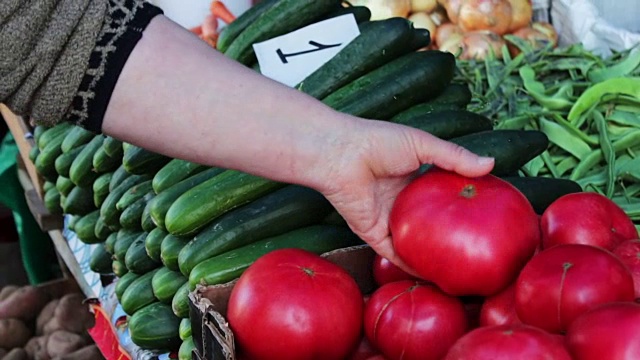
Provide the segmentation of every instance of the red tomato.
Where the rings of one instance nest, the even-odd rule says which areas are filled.
[[[613,252],[629,269],[634,280],[635,294],[635,298],[640,298],[640,239],[634,239],[625,241],[618,245],[613,251]]]
[[[541,222],[543,249],[560,244],[581,244],[597,246],[610,250],[625,240],[638,238],[638,233],[632,221],[620,207],[605,196],[595,193],[584,192],[568,194],[553,202],[545,211],[542,216]]]
[[[354,279],[342,268],[315,254],[299,249],[284,249],[270,252],[257,260],[244,272],[231,292],[228,304],[227,317],[240,352],[250,359],[345,359],[356,346],[361,337],[363,309],[363,297]]]
[[[540,241],[539,223],[532,207],[524,195],[506,181],[491,175],[474,178],[467,178],[457,174],[439,169],[432,169],[413,181],[398,194],[390,215],[390,228],[394,247],[399,256],[425,280],[433,282],[445,292],[455,296],[472,295],[490,296],[500,291],[514,281],[518,273],[532,255]]]
[[[373,276],[374,280],[379,287],[387,283],[403,280],[417,280],[415,277],[407,273],[398,267],[387,259],[377,254],[376,255],[373,264]]]
[[[509,325],[520,324],[522,323],[518,317],[515,308],[515,282],[499,293],[490,297],[486,298],[480,311],[480,326]]]
[[[466,334],[454,344],[444,360],[501,360],[524,359],[567,360],[572,360],[566,348],[550,334],[539,328],[522,324],[515,324],[511,325],[504,325],[481,327]]]
[[[623,263],[609,251],[593,246],[576,244],[556,245],[539,253],[525,266],[517,280],[515,292],[515,306],[518,317],[524,323],[539,327],[551,333],[562,333],[580,315],[588,310],[605,303],[619,301],[633,301],[634,297],[633,279],[629,271]]]
[[[450,346],[467,331],[467,322],[464,307],[459,299],[445,294],[435,286],[414,281],[406,280],[383,285],[373,293],[365,308],[364,322],[365,334],[373,346],[381,351],[384,356],[390,360],[403,359],[438,360],[445,356]]]
[[[575,360],[640,360],[640,304],[629,302],[620,302],[602,305],[578,317],[569,327],[566,337],[566,345]]]

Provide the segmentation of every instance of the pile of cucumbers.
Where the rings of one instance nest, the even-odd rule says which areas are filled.
[[[34,133],[37,145],[31,155],[37,169],[46,179],[45,203],[50,212],[72,214],[69,226],[84,243],[98,245],[92,255],[91,269],[101,274],[117,274],[116,295],[128,316],[132,341],[142,348],[163,351],[180,350],[180,358],[186,358],[193,346],[189,321],[188,293],[198,285],[222,284],[236,279],[256,259],[274,249],[295,247],[321,253],[362,243],[348,228],[332,206],[321,194],[309,188],[277,182],[237,171],[206,166],[179,159],[173,159],[101,134],[94,134],[74,125],[62,124],[50,128],[37,127]],[[548,138],[537,130],[493,130],[493,123],[485,117],[466,110],[472,96],[467,86],[452,83],[456,62],[453,54],[423,49],[430,43],[429,31],[414,28],[404,17],[369,22],[370,12],[366,7],[343,6],[338,0],[264,0],[223,29],[217,46],[225,55],[250,67],[257,68],[251,44],[284,34],[311,23],[334,16],[353,14],[362,33],[332,59],[295,87],[339,111],[369,119],[384,120],[418,128],[461,145],[478,154],[496,158],[494,174],[509,180],[525,194],[539,212],[560,195],[581,190],[578,185],[568,180],[520,177],[520,168],[548,148]]]

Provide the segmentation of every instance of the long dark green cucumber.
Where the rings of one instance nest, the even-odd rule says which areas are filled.
[[[435,51],[421,51],[405,55],[365,75],[336,91],[322,101],[338,111],[365,118],[383,120],[389,119],[398,113],[414,105],[425,101],[440,94],[453,78],[455,67],[455,57],[450,53]]]
[[[179,271],[178,259],[180,251],[186,246],[190,239],[188,238],[182,238],[175,236],[169,233],[163,240],[161,246],[161,260],[164,265],[168,268],[174,271]]]
[[[120,278],[124,276],[128,273],[128,270],[124,264],[124,263],[118,260],[113,260],[112,263],[112,270],[115,275]]]
[[[54,166],[57,173],[62,176],[69,177],[69,171],[73,162],[78,155],[83,150],[86,145],[80,145],[65,153],[64,153],[57,157],[54,163]]]
[[[121,301],[122,296],[127,287],[135,280],[141,276],[137,274],[133,273],[127,273],[122,277],[117,280],[115,287],[115,293],[118,300]]]
[[[92,212],[81,217],[76,223],[74,228],[76,233],[78,237],[83,243],[88,244],[92,244],[102,242],[102,240],[97,238],[95,234],[95,226],[98,220],[100,211],[96,210]]]
[[[108,237],[108,236],[114,232],[105,224],[102,217],[98,217],[97,221],[95,226],[94,233],[97,239],[105,241]]]
[[[56,188],[62,195],[67,196],[68,196],[71,191],[75,186],[71,180],[61,175],[57,177],[56,182]]]
[[[189,282],[187,281],[181,286],[173,297],[171,306],[174,314],[180,318],[189,318],[189,296],[188,298],[189,292]]]
[[[155,228],[149,232],[145,240],[145,248],[148,255],[153,259],[161,262],[161,245],[164,239],[168,234],[168,233],[160,228]]]
[[[129,231],[125,231],[121,229],[118,233],[117,239],[114,246],[114,259],[121,261],[124,264],[127,251],[133,242],[137,240],[146,238],[147,234],[143,232]]]
[[[211,221],[230,210],[261,197],[268,193],[286,185],[239,171],[228,170],[221,174],[216,176],[194,187],[178,197],[166,213],[165,225],[168,232],[177,236],[188,236],[196,233]]]
[[[151,283],[153,276],[159,269],[155,269],[142,275],[133,281],[126,289],[123,294],[120,302],[124,311],[129,315],[133,315],[137,311],[142,308],[157,301],[154,295]]]
[[[398,17],[384,20],[367,22],[360,25],[361,34],[343,48],[340,52],[297,85],[297,89],[318,99],[322,99],[342,87],[373,70],[413,50],[407,45],[413,36],[413,26],[407,19]]]
[[[122,157],[123,153],[123,149],[121,141],[109,136],[107,136],[104,141],[103,145],[105,153],[109,156],[112,157]]]
[[[46,178],[50,178],[54,181],[58,174],[55,168],[55,161],[62,153],[61,144],[65,137],[65,135],[73,128],[66,128],[69,130],[60,132],[58,136],[52,139],[47,144],[43,149],[40,149],[40,154],[38,155],[34,164],[37,172]]]
[[[55,182],[48,181],[45,181],[44,185],[43,183],[43,189],[45,192],[50,190],[51,189],[56,187],[55,184]]]
[[[165,229],[165,220],[167,212],[173,203],[183,194],[190,189],[224,172],[224,170],[219,168],[211,168],[183,180],[160,193],[148,204],[149,212],[151,218],[158,227]]]
[[[74,125],[68,122],[62,122],[62,123],[46,129],[38,136],[36,143],[39,149],[42,150],[46,147],[48,143],[62,134],[68,132]]]
[[[414,28],[413,36],[410,42],[409,48],[416,50],[422,49],[427,47],[431,42],[431,35],[429,30],[421,28]]]
[[[44,195],[44,204],[48,211],[53,214],[58,214],[62,213],[62,209],[60,204],[61,202],[61,194],[58,189],[54,185],[54,187],[47,190]]]
[[[153,190],[158,194],[181,181],[189,177],[205,170],[209,167],[180,159],[173,159],[155,174],[152,182]]]
[[[75,126],[67,135],[63,141],[61,145],[61,149],[63,153],[67,153],[78,147],[83,145],[91,141],[96,134],[79,126]]]
[[[104,243],[106,251],[112,255],[115,253],[115,244],[117,240],[118,232],[112,232],[107,238]]]
[[[505,177],[502,179],[508,182],[522,192],[532,205],[537,214],[542,214],[550,204],[562,196],[572,193],[582,192],[583,190],[579,184],[569,179],[559,179],[547,177]]]
[[[278,235],[292,230],[321,222],[333,209],[330,203],[319,193],[311,189],[294,185],[289,185],[243,206],[229,212],[216,219],[195,236],[179,253],[178,261],[181,272],[187,276],[195,266],[205,260],[220,254],[262,239]]]
[[[112,191],[119,185],[127,178],[133,174],[128,173],[122,164],[121,166],[117,168],[114,172],[109,184],[109,191]]]
[[[110,255],[105,249],[104,244],[98,244],[92,252],[91,255],[89,265],[90,269],[94,272],[102,274],[107,274],[112,272],[112,260]]]
[[[493,124],[491,120],[485,116],[464,110],[446,110],[443,111],[418,115],[411,118],[405,118],[399,121],[393,121],[393,122],[417,128],[445,140],[478,132],[492,130]]]
[[[129,206],[135,202],[139,199],[145,196],[149,191],[153,191],[151,182],[153,180],[146,180],[135,185],[130,188],[124,192],[116,204],[116,209],[122,211]]]
[[[33,146],[30,150],[28,156],[31,162],[34,163],[39,155],[40,154],[40,150],[37,146]]]
[[[253,44],[284,34],[312,23],[317,19],[335,9],[341,2],[337,0],[280,0],[261,14],[242,31],[230,45],[225,52],[225,55],[243,64],[248,65],[252,64],[255,59]]]
[[[183,341],[187,338],[192,336],[192,327],[190,319],[183,319],[180,324],[179,331],[180,337]]]
[[[132,174],[142,175],[147,174],[154,174],[171,160],[171,158],[134,145],[129,145],[123,153],[122,164],[126,171]]]
[[[142,182],[149,180],[149,176],[145,175],[131,175],[124,180],[112,191],[108,195],[100,208],[100,215],[104,218],[107,225],[114,226],[119,225],[119,218],[121,214],[121,211],[117,209],[116,204],[124,193],[132,187]]]
[[[238,277],[256,260],[261,256],[274,250],[285,248],[298,248],[320,254],[326,252],[362,243],[360,239],[347,228],[327,225],[313,225],[259,241],[230,251],[208,259],[196,266],[189,275],[189,287],[192,291],[197,284],[210,285],[226,283]]]
[[[128,321],[128,326],[132,342],[142,349],[158,351],[161,353],[170,353],[177,354],[182,343],[178,332],[180,319],[173,314],[170,306],[164,303],[156,302],[138,310]],[[177,357],[171,357],[173,360]]]
[[[156,195],[153,191],[149,191],[149,192],[124,209],[121,214],[119,220],[121,226],[125,229],[142,229],[142,215],[148,201]]]
[[[103,173],[113,171],[119,167],[122,163],[122,156],[109,156],[105,151],[103,141],[103,145],[98,149],[94,155],[92,163],[94,171],[98,173]]]
[[[337,17],[345,15],[352,14],[357,24],[368,22],[371,18],[371,11],[368,7],[364,6],[349,6],[345,7],[341,6],[337,9],[330,12],[324,17],[318,19],[318,22]]]
[[[173,297],[179,288],[189,280],[179,272],[171,270],[167,268],[161,268],[155,274],[152,280],[152,286],[155,297],[161,302],[168,304],[171,304]]]
[[[445,110],[464,110],[470,102],[472,95],[467,85],[452,83],[445,88],[441,94],[434,98],[422,103],[416,105],[394,116],[390,121],[400,122],[406,119]]]
[[[471,134],[449,140],[479,155],[491,157],[495,158],[495,164],[491,173],[497,176],[505,176],[513,174],[528,162],[546,150],[549,144],[549,140],[543,132],[535,130],[492,130]]]
[[[73,161],[69,170],[69,177],[76,185],[86,187],[92,186],[92,184],[99,175],[97,172],[93,171],[93,156],[101,146],[104,139],[104,135],[98,135],[93,138],[77,156]]]
[[[144,244],[144,239],[139,237],[129,247],[125,255],[125,265],[129,271],[135,273],[140,274],[144,274],[156,268],[160,267],[160,263],[152,259],[147,255]]]
[[[153,199],[150,199],[143,210],[141,220],[141,225],[143,230],[147,232],[149,232],[156,228],[156,226],[151,217],[150,210],[150,204]]]
[[[108,195],[109,193],[109,185],[112,177],[114,173],[110,172],[101,175],[95,180],[92,186],[93,190],[94,200],[94,205],[99,208]]]
[[[252,23],[269,8],[275,4],[278,0],[262,0],[247,10],[241,15],[237,17],[234,21],[224,27],[220,33],[216,43],[216,47],[220,52],[224,53],[235,39]]]
[[[66,214],[79,215],[84,215],[96,210],[96,207],[93,200],[93,191],[91,187],[85,187],[75,186],[70,192],[66,198],[66,200],[63,205],[63,210]]]

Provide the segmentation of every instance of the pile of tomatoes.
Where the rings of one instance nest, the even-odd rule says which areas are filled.
[[[491,175],[470,179],[441,169],[432,169],[408,185],[397,197],[391,212],[390,225],[394,248],[408,273],[379,256],[372,270],[379,287],[371,294],[363,296],[353,278],[342,268],[318,256],[301,250],[289,249],[274,251],[257,260],[240,278],[229,299],[227,318],[235,335],[240,359],[401,359],[490,360],[515,358],[561,360],[640,360],[640,305],[634,301],[640,297],[640,242],[636,228],[625,212],[607,198],[595,193],[575,193],[558,198],[539,216],[524,195],[505,181]]]

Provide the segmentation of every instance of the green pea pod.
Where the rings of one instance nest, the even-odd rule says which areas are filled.
[[[544,84],[535,79],[535,73],[532,67],[528,66],[523,66],[519,71],[520,77],[522,78],[524,87],[531,96],[541,105],[545,108],[551,110],[562,110],[571,108],[572,104],[566,97],[567,92],[571,89],[572,86],[568,84],[563,85],[552,97],[545,94],[546,90]]]
[[[628,54],[624,59],[624,60],[615,65],[609,67],[594,69],[588,72],[588,79],[593,82],[601,82],[609,79],[626,76],[632,73],[637,68],[640,66],[640,50],[636,50]]]
[[[610,198],[613,196],[616,177],[615,171],[616,153],[610,140],[605,118],[601,113],[597,111],[593,113],[595,123],[600,136],[600,141],[601,149],[607,165],[607,177],[606,196]]]
[[[571,109],[568,116],[568,120],[572,122],[576,120],[586,111],[597,105],[604,96],[609,94],[620,95],[627,95],[635,98],[640,99],[640,78],[633,78],[624,77],[620,78],[613,78],[596,84],[590,87],[580,96]]]

